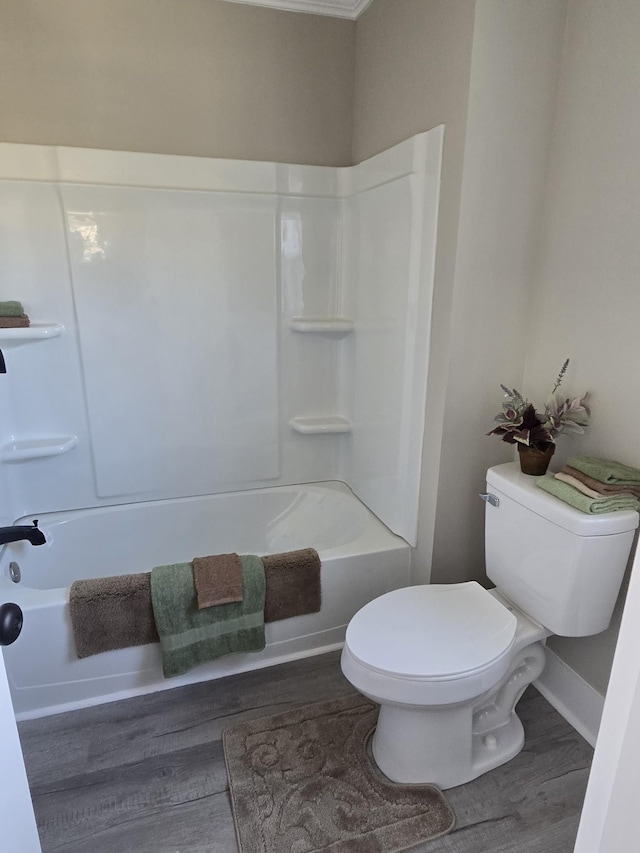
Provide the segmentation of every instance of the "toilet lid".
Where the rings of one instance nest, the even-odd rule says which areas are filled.
[[[392,591],[365,605],[352,619],[347,629],[346,644],[352,655],[363,665],[386,674],[418,679],[441,679],[458,677],[482,669],[507,652],[515,637],[517,621],[513,613],[498,601],[476,582],[457,584],[415,586]]]

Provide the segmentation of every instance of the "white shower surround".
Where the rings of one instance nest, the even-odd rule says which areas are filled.
[[[4,417],[1,439],[2,523],[28,514],[332,479],[346,482],[390,528],[415,545],[443,127],[434,129],[349,169],[9,144],[0,144],[0,286],[5,298],[21,298],[33,322],[63,324],[60,336],[35,341],[0,339],[9,372],[0,385]],[[308,434],[308,418],[320,419],[318,434]],[[352,433],[329,428],[337,416]],[[305,431],[295,432],[289,423],[304,417]],[[326,329],[325,318],[353,321]]]
[[[35,548],[21,541],[0,548],[0,600],[14,600],[24,609],[25,627],[19,641],[4,651],[17,712],[29,716],[228,674],[338,647],[351,616],[370,599],[409,582],[410,549],[403,539],[415,543],[443,128],[436,128],[352,168],[341,169],[7,144],[0,145],[0,289],[4,299],[21,299],[34,326],[0,331],[8,372],[0,381],[0,485],[2,525],[39,517],[48,544]],[[75,660],[68,609],[68,588],[74,579],[139,571],[213,552],[271,553],[316,546],[322,561],[322,611],[267,626],[267,649],[258,655],[234,655],[174,680],[162,681],[158,646],[150,645]],[[17,587],[10,580],[9,562],[19,562],[24,578]],[[290,486],[329,480],[341,482],[323,486]],[[350,483],[368,509],[342,483]]]

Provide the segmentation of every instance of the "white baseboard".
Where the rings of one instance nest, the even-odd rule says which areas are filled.
[[[546,648],[547,661],[544,671],[534,685],[547,700],[587,741],[591,746],[595,747],[604,704],[604,697],[552,651]]]

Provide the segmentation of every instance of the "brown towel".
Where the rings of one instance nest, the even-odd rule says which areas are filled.
[[[265,623],[317,612],[321,610],[320,560],[316,551],[312,548],[266,556],[262,558],[265,571],[266,593],[265,600]]]
[[[20,316],[0,316],[0,328],[16,328],[29,327],[30,323],[28,315],[24,314]]]
[[[566,474],[573,477],[600,494],[608,496],[622,494],[632,494],[640,498],[640,486],[635,486],[624,484],[607,484],[593,478],[570,466],[566,465],[560,470]]]
[[[70,591],[69,604],[76,649],[78,658],[83,658],[106,651],[151,643],[159,641],[154,619],[151,601],[150,573],[141,573],[73,582]]]
[[[576,478],[562,471],[561,471],[554,474],[554,478],[566,483],[579,491],[588,497],[595,499],[600,499],[606,497],[602,493],[590,488],[584,483]]]
[[[232,553],[193,558],[193,575],[199,609],[225,604],[243,601],[243,585],[242,566],[238,553]]]

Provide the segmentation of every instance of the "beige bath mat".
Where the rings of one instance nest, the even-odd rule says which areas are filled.
[[[448,832],[454,826],[455,816],[440,790],[430,785],[398,785],[388,780],[372,763],[365,745],[377,719],[378,707],[361,697],[349,697],[313,705],[239,725],[224,732],[223,742],[238,841],[242,853],[395,853]]]

